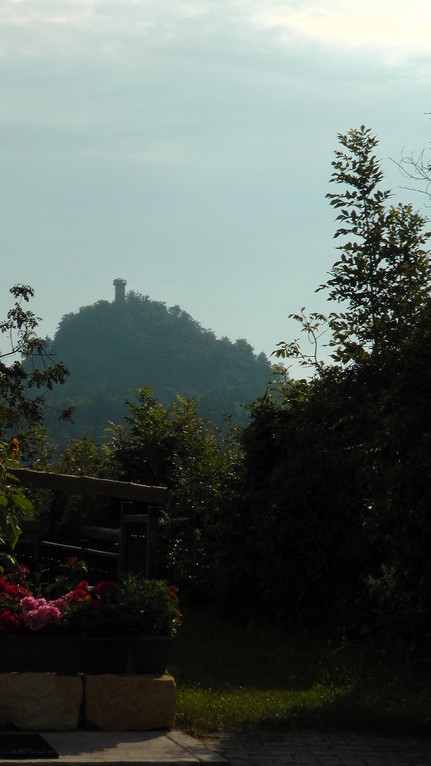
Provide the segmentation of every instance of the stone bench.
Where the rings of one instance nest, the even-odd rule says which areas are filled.
[[[52,673],[29,673],[0,673],[0,726],[11,725],[21,730],[46,731],[73,731],[81,727],[106,731],[141,731],[172,728],[174,724],[176,697],[175,680],[170,674],[156,675],[116,675],[110,674],[69,676]]]

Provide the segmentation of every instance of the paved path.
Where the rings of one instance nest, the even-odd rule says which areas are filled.
[[[38,759],[0,759],[1,766],[52,766],[64,764],[68,766],[83,766],[87,764],[95,766],[181,766],[203,764],[217,764],[226,766],[226,760],[216,752],[207,748],[199,741],[177,730],[171,731],[125,732],[79,731],[63,733],[59,732],[41,732],[41,736],[57,751],[59,758],[50,760]]]
[[[303,731],[280,734],[265,732],[232,736],[227,734],[209,735],[203,741],[208,748],[224,756],[232,766],[330,766],[431,766],[431,740],[403,737],[393,738],[346,732],[331,732],[319,733],[315,731]]]
[[[346,766],[431,766],[431,740],[399,737],[395,738],[340,732],[329,732],[321,733],[306,730],[281,734],[266,732],[238,735],[221,734],[210,735],[199,741],[177,730],[146,732],[102,732],[42,733],[43,737],[59,752],[59,760],[0,760],[0,766],[51,766],[64,764],[68,766],[106,766],[184,766],[188,764],[209,764],[223,766]]]

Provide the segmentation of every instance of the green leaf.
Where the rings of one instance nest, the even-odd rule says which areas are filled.
[[[14,505],[22,511],[27,512],[32,512],[34,509],[32,502],[25,497],[20,490],[13,490],[11,493],[11,499]]]
[[[9,572],[19,572],[19,565],[17,559],[13,556],[7,553],[1,552],[0,555],[0,559],[4,565],[3,572],[5,568]]]
[[[3,532],[7,532],[8,525],[9,515],[5,507],[4,506],[0,506],[0,528]]]

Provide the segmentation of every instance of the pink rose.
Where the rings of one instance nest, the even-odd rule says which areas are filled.
[[[47,624],[50,622],[60,622],[62,614],[58,608],[51,603],[45,603],[34,609],[31,609],[22,613],[23,624],[30,629],[34,631],[39,631]],[[45,599],[40,599],[41,601]]]

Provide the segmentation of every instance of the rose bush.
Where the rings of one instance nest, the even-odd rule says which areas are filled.
[[[178,590],[164,581],[150,580],[130,575],[118,583],[108,580],[102,580],[93,586],[86,580],[76,581],[78,575],[86,571],[86,564],[73,557],[65,562],[54,582],[48,585],[34,584],[27,568],[21,566],[20,573],[0,578],[0,634],[17,633],[30,636],[35,635],[98,637],[121,637],[143,635],[173,635],[179,623],[181,616],[178,606]]]

